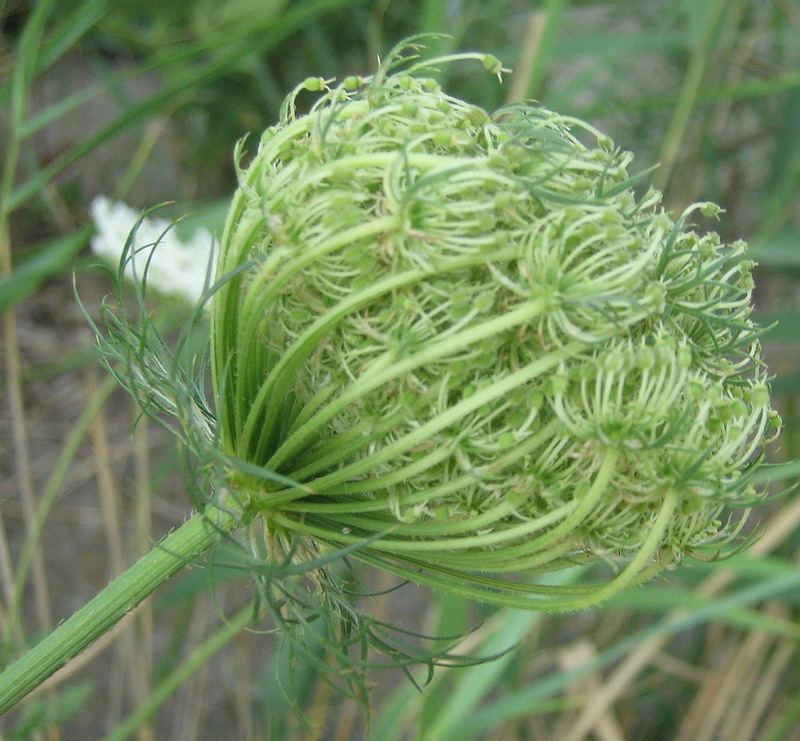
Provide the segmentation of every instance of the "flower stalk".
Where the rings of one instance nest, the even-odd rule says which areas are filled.
[[[202,514],[195,514],[174,532],[168,535],[143,557],[115,579],[89,602],[0,674],[0,715],[8,711],[22,698],[105,633],[169,578],[195,560],[225,534],[240,525],[240,518],[215,509],[213,518]]]

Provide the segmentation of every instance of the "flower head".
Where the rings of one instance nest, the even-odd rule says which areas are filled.
[[[492,114],[445,93],[425,70],[443,60],[410,63],[394,53],[372,77],[306,81],[285,101],[280,122],[265,132],[250,166],[243,170],[222,241],[218,273],[227,280],[214,298],[213,359],[221,440],[229,456],[299,482],[293,487],[242,475],[236,481],[276,530],[339,545],[370,541],[357,555],[410,578],[504,604],[568,610],[595,602],[710,544],[728,541],[737,530],[722,509],[756,500],[749,476],[778,423],[770,405],[755,324],[750,319],[752,279],[743,244],[724,245],[715,234],[699,235],[687,224],[692,208],[675,220],[659,207],[660,193],[634,194],[629,156],[585,123],[527,104],[507,106]],[[595,558],[619,563],[620,573],[606,584],[558,589],[504,580],[506,575],[547,571]],[[322,93],[308,114],[296,113],[296,96],[304,89]],[[497,71],[494,57],[464,54]]]

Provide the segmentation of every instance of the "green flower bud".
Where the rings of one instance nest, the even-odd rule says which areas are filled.
[[[253,506],[283,531],[333,545],[370,542],[355,555],[401,575],[503,604],[567,610],[591,604],[716,540],[725,543],[735,532],[720,508],[752,499],[744,469],[757,459],[775,426],[749,301],[751,265],[738,260],[743,248],[690,231],[687,211],[676,223],[659,206],[660,194],[651,190],[638,200],[627,173],[630,157],[586,124],[525,103],[508,106],[491,115],[443,92],[437,83],[416,73],[446,60],[418,61],[406,71],[389,74],[400,62],[390,58],[375,77],[346,78],[344,99],[321,78],[303,84],[322,93],[308,115],[296,115],[292,98],[240,180],[223,235],[213,313],[213,361],[220,440],[230,459],[282,475],[299,486],[266,484],[252,496]],[[503,574],[553,570],[588,556],[624,564],[615,579],[562,594],[504,581]],[[492,55],[466,55],[497,75],[503,67]]]
[[[359,76],[348,76],[343,80],[342,85],[345,90],[349,91],[354,90],[359,87],[363,84],[363,79]]]
[[[311,92],[318,92],[327,89],[327,85],[330,81],[320,77],[315,78],[307,78],[302,84],[304,89]]]

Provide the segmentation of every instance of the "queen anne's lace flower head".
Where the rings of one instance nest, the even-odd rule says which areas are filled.
[[[492,114],[445,93],[424,71],[442,60],[398,68],[403,60],[392,55],[373,77],[306,81],[285,101],[280,122],[265,132],[250,166],[243,170],[222,241],[219,276],[229,278],[214,298],[213,355],[221,439],[229,456],[290,478],[301,486],[266,485],[243,473],[234,478],[276,533],[295,533],[338,546],[372,539],[357,555],[404,576],[500,603],[565,610],[589,604],[709,546],[730,541],[739,526],[724,511],[756,501],[750,473],[776,428],[751,309],[751,266],[742,243],[722,244],[717,234],[699,235],[688,224],[692,209],[714,210],[702,203],[674,219],[659,207],[660,194],[652,189],[637,197],[628,168],[631,158],[587,124],[529,104],[507,106]],[[504,581],[503,575],[548,571],[597,557],[619,565],[620,573],[607,584],[563,589]],[[322,93],[307,115],[296,113],[295,98],[304,89]],[[479,58],[492,73],[502,71],[493,56],[461,55]]]

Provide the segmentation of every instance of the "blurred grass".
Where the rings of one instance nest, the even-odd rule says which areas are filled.
[[[483,619],[464,649],[483,656],[520,644],[496,662],[455,670],[438,669],[422,695],[401,677],[376,674],[371,729],[355,700],[323,690],[314,666],[291,666],[270,636],[240,632],[243,582],[219,577],[212,601],[202,572],[191,572],[162,590],[160,599],[112,635],[113,657],[95,650],[84,669],[72,669],[5,723],[5,738],[64,737],[166,739],[507,739],[798,739],[800,680],[796,672],[800,605],[800,508],[794,489],[800,475],[800,236],[798,186],[800,175],[800,4],[794,0],[682,0],[604,3],[593,0],[438,2],[431,0],[315,0],[144,2],[10,0],[0,7],[0,135],[5,153],[0,198],[0,310],[4,311],[2,465],[16,469],[1,485],[0,550],[4,658],[16,655],[54,619],[75,609],[56,562],[67,557],[89,593],[109,578],[111,553],[129,562],[160,532],[179,522],[185,511],[174,449],[145,424],[128,434],[136,413],[86,370],[93,358],[84,335],[59,318],[69,312],[73,269],[83,292],[99,298],[107,288],[98,275],[85,271],[89,202],[106,188],[144,210],[170,197],[174,214],[192,213],[180,229],[219,224],[233,181],[232,150],[237,138],[273,123],[283,94],[308,75],[336,76],[373,70],[377,58],[402,37],[422,31],[450,34],[432,42],[429,54],[469,48],[491,52],[517,71],[503,88],[455,68],[441,78],[448,90],[490,109],[523,96],[588,120],[635,154],[640,171],[661,161],[655,177],[676,212],[693,200],[715,200],[727,211],[718,227],[725,239],[746,238],[758,262],[756,308],[766,326],[765,343],[786,430],[768,475],[778,496],[763,508],[764,535],[754,549],[723,564],[695,564],[586,614],[553,617],[505,611],[489,613],[444,594],[427,599],[414,588],[374,599],[373,610],[408,613],[410,628],[457,634]],[[63,544],[68,513],[94,522],[101,533],[87,553],[79,534]],[[303,726],[283,690],[294,681],[300,710],[313,724]],[[57,427],[57,446],[41,429]]]

